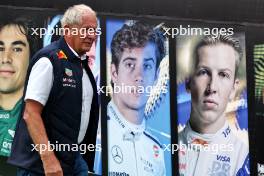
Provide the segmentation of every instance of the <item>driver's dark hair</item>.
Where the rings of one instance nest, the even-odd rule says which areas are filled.
[[[36,28],[36,24],[28,17],[20,17],[18,18],[7,18],[0,21],[0,32],[5,26],[9,26],[13,25],[17,26],[21,33],[25,35],[29,44],[30,52],[30,59],[35,53],[35,52],[39,50],[40,49],[40,45],[38,37],[35,35],[34,34],[34,29]]]
[[[166,53],[165,44],[165,37],[161,31],[153,26],[146,23],[140,22],[139,21],[130,25],[124,24],[121,29],[120,29],[115,33],[111,42],[111,47],[112,59],[111,63],[115,65],[117,69],[118,68],[121,57],[125,49],[141,48],[146,46],[148,42],[149,43],[153,43],[156,47],[155,51],[156,57],[156,67],[157,69],[161,61],[164,57]]]

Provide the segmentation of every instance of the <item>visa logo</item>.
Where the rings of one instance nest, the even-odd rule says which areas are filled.
[[[217,160],[220,161],[225,162],[229,162],[230,164],[230,157],[219,155],[217,155]]]

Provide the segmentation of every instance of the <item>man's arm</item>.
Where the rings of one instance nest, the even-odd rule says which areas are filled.
[[[62,169],[60,164],[53,151],[42,151],[43,148],[40,148],[40,144],[48,148],[48,139],[45,127],[41,116],[43,108],[46,104],[52,87],[54,78],[53,73],[53,66],[48,58],[40,58],[34,65],[31,71],[26,89],[25,100],[25,108],[24,112],[23,117],[25,121],[30,135],[40,155],[43,165],[46,176],[62,176]]]
[[[49,150],[48,138],[46,132],[41,116],[42,108],[43,110],[43,105],[40,103],[36,101],[28,99],[26,101],[24,115],[23,117],[25,121],[30,135],[34,143],[38,146],[37,148],[41,158],[46,176],[62,176],[63,172],[60,163],[56,157],[53,151]],[[45,149],[44,151],[42,147],[41,149],[38,144],[45,145]]]

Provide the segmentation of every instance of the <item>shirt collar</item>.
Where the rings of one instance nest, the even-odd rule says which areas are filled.
[[[196,142],[203,141],[209,144],[212,143],[217,143],[221,144],[226,143],[228,142],[230,137],[231,129],[226,121],[223,127],[216,132],[217,133],[211,134],[201,134],[197,132],[193,131],[190,125],[190,122],[188,122],[185,129],[184,130],[184,135],[186,138],[188,143],[192,143]]]
[[[86,58],[86,54],[84,54],[80,57],[76,51],[66,42],[66,43],[69,48],[74,54],[74,55],[82,60],[85,60]]]
[[[132,123],[125,119],[123,115],[120,112],[113,101],[114,100],[111,100],[108,105],[107,111],[108,111],[107,113],[113,121],[117,122],[124,131],[128,131],[126,130],[133,131],[135,133],[142,133],[145,129],[145,119],[143,119],[142,123],[138,125]]]

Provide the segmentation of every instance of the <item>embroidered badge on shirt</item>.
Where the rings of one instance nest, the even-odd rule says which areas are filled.
[[[73,75],[72,70],[68,69],[69,68],[65,68],[65,74],[70,77]]]
[[[67,56],[65,54],[61,49],[57,54],[57,55],[59,59],[63,59],[67,60]]]

